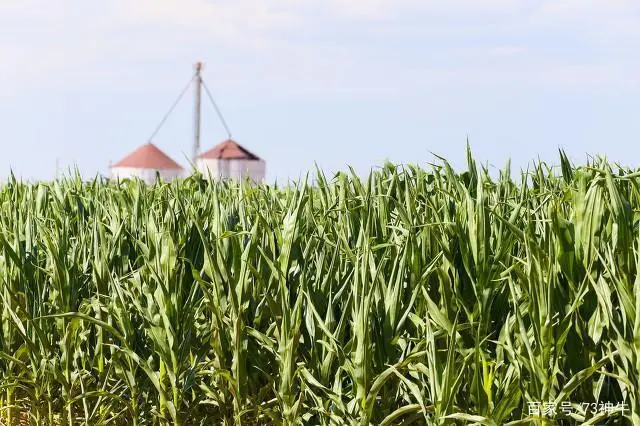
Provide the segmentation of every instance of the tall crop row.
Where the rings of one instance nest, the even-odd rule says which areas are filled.
[[[430,169],[385,167],[365,179],[343,173],[284,188],[207,182],[197,177],[148,187],[139,182],[105,183],[69,178],[50,183],[24,184],[12,179],[0,188],[0,423],[176,425],[245,424],[391,425],[396,424],[602,424],[606,421],[640,425],[640,213],[640,176],[601,161],[573,168],[562,153],[559,171],[541,164],[512,179],[507,167],[494,179],[469,157],[469,171],[458,175],[445,163]],[[531,409],[539,404],[541,419]]]

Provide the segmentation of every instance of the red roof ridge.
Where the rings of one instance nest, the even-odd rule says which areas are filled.
[[[184,169],[180,165],[151,142],[149,142],[139,147],[115,164],[110,167],[114,168],[136,168],[159,169]]]
[[[239,159],[260,161],[262,159],[251,152],[232,139],[228,139],[223,141],[209,150],[199,155],[198,158],[205,159]]]

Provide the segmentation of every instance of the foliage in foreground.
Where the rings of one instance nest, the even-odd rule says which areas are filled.
[[[346,424],[565,424],[614,422],[640,424],[640,316],[639,235],[640,175],[601,162],[573,168],[561,153],[561,174],[542,164],[513,180],[507,168],[494,180],[469,157],[469,170],[460,176],[445,163],[430,169],[385,167],[365,180],[342,172],[329,181],[320,173],[314,185],[301,184],[285,189],[204,182],[198,178],[148,187],[133,181],[111,184],[70,179],[27,185],[11,180],[0,189],[0,372],[0,412],[5,425],[27,419],[33,424]],[[542,421],[529,415],[530,402],[556,403],[556,418]],[[626,412],[595,412],[583,403],[626,403]],[[572,403],[569,417],[560,408]]]

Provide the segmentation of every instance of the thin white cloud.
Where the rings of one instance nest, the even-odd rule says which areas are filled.
[[[315,3],[292,0],[115,0],[88,5],[80,0],[53,2],[42,0],[0,1],[0,25],[4,30],[0,36],[0,81],[10,82],[0,86],[0,94],[14,94],[28,85],[41,89],[92,86],[99,78],[104,86],[130,84],[157,88],[175,75],[163,68],[187,66],[186,62],[202,59],[212,64],[207,72],[233,90],[257,95],[304,96],[329,96],[333,93],[390,94],[431,87],[487,85],[505,83],[556,87],[586,85],[637,88],[632,77],[640,68],[633,55],[607,58],[556,57],[547,51],[570,39],[588,54],[591,48],[636,49],[640,38],[636,4],[631,0],[560,0],[556,1],[466,0],[437,1],[433,0],[330,0]],[[567,37],[558,41],[544,39],[554,36]],[[157,64],[152,74],[149,64]]]

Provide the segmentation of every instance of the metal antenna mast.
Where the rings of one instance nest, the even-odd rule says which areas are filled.
[[[201,119],[201,95],[202,81],[201,72],[203,64],[200,62],[195,63],[195,74],[194,78],[195,84],[195,94],[194,135],[193,157],[192,159],[194,167],[199,154],[200,148],[200,141]]]

